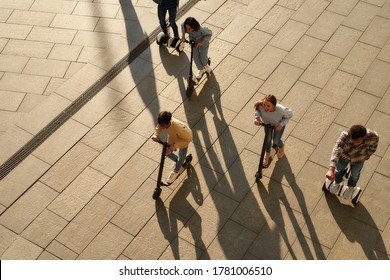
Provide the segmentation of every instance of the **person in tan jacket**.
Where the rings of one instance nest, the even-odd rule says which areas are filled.
[[[192,132],[188,125],[172,117],[172,113],[167,111],[163,111],[159,113],[157,120],[158,124],[155,129],[155,132],[152,137],[152,140],[156,142],[160,141],[160,134],[163,130],[167,130],[168,137],[167,141],[168,145],[166,156],[175,162],[174,163],[172,170],[168,176],[167,183],[170,184],[184,171],[184,169],[191,160],[193,155],[187,153],[189,144],[192,140]],[[178,150],[177,154],[174,152]]]

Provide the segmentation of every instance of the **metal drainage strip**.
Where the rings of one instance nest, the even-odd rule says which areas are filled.
[[[127,66],[133,61],[155,41],[157,35],[160,31],[160,27],[158,27],[144,40],[134,49],[117,63],[101,78],[83,93],[68,107],[56,117],[45,127],[39,132],[25,145],[14,154],[5,162],[0,167],[0,181],[29,155],[64,123],[70,118],[112,80]],[[178,11],[177,18],[179,18],[195,5],[200,0],[190,0]]]

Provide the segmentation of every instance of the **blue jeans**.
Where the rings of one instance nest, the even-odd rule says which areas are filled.
[[[350,166],[351,173],[348,182],[348,186],[351,187],[356,187],[358,181],[360,177],[360,173],[363,167],[364,163],[365,162],[360,162],[362,163],[352,164]],[[338,163],[336,164],[335,175],[335,181],[336,183],[340,183],[342,182],[342,178],[349,163],[350,162],[339,159]]]
[[[188,147],[185,147],[180,149],[179,148],[178,155],[177,155],[173,152],[170,153],[166,156],[175,162],[175,171],[178,172],[182,166],[186,158]]]
[[[206,41],[202,46],[198,47],[194,47],[193,52],[193,58],[196,66],[198,70],[201,70],[208,62],[209,57],[208,56],[209,41]]]
[[[281,137],[282,137],[285,127],[284,125],[283,128],[279,131],[274,130],[269,131],[267,141],[266,140],[265,152],[269,153],[271,151],[272,143],[280,148],[282,148],[284,145],[283,140],[282,142]],[[264,127],[264,129],[269,129],[266,127]]]
[[[171,27],[172,27],[174,35],[174,37],[179,37],[178,27],[176,23],[176,21],[177,7],[173,7],[168,9],[163,8],[162,5],[158,5],[158,15],[160,26],[165,34],[168,34],[166,19],[166,15],[168,11],[169,15],[169,22]]]

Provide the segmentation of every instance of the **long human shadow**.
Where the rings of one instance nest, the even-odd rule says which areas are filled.
[[[388,253],[381,234],[372,217],[363,204],[360,202],[353,208],[349,205],[343,204],[333,195],[325,192],[325,198],[331,212],[340,229],[348,240],[352,243],[359,243],[368,260],[389,260]],[[354,212],[358,212],[360,217],[364,222],[359,221],[359,219],[354,218]],[[361,228],[363,224],[364,228]],[[353,257],[351,258],[355,259],[357,258]]]
[[[226,203],[239,202],[245,198],[252,201],[256,200],[251,191],[251,185],[246,179],[243,165],[240,158],[240,151],[238,151],[230,128],[224,116],[224,112],[220,102],[221,92],[218,81],[213,72],[212,72],[204,83],[197,88],[194,95],[183,103],[185,113],[193,131],[193,142],[201,145],[195,145],[197,156],[199,159],[199,165],[203,174],[208,174],[205,177],[205,182],[218,214],[219,220],[216,231],[220,232],[237,209],[226,207]],[[242,239],[229,236],[221,236],[220,233],[214,238],[219,241],[219,246],[223,252],[224,257],[229,260],[244,258],[249,248],[248,244],[240,243]],[[261,219],[262,214],[259,206],[255,203],[254,209],[250,212]],[[207,131],[217,129],[216,139],[212,139]],[[212,114],[212,121],[203,114],[207,108],[208,114]],[[238,253],[232,248],[245,248],[243,252]],[[213,145],[219,142],[221,148],[219,152]],[[221,161],[228,162],[224,167]],[[225,196],[225,199],[221,199],[221,194]],[[204,246],[209,247],[211,243]],[[227,214],[226,209],[230,210]],[[231,168],[233,164],[235,168]],[[218,190],[214,190],[217,186]]]
[[[269,190],[268,195],[261,187],[259,190],[265,204],[266,206],[268,199],[277,199],[281,201],[285,207],[286,210],[293,227],[306,259],[312,260],[313,259],[325,259],[326,257],[323,251],[310,216],[303,193],[298,185],[287,156],[285,156],[276,161],[274,168],[271,175],[271,179],[269,185]],[[315,257],[311,251],[310,247],[304,235],[292,208],[291,208],[283,189],[282,182],[283,177],[285,177],[298,202],[299,210],[303,217],[309,233],[315,253]],[[289,242],[287,234],[284,230],[284,223],[281,211],[281,206],[279,203],[279,208],[275,210],[274,207],[268,212],[272,218],[278,225],[281,234],[293,259],[297,258]]]
[[[198,206],[203,204],[203,196],[198,178],[196,172],[191,165],[187,170],[187,177],[178,188],[176,192],[170,201],[168,207],[159,199],[156,205],[160,205],[157,214],[158,221],[163,234],[170,243],[169,247],[171,248],[174,259],[177,260],[181,259],[179,249],[181,240],[178,235],[179,231],[178,222],[179,220],[185,227],[189,227],[189,230],[195,241],[195,254],[197,259],[210,259],[207,252],[207,249],[201,237],[202,235],[202,218],[197,212],[193,205],[189,202],[188,198],[191,194]],[[186,223],[191,216],[192,222],[190,223]]]

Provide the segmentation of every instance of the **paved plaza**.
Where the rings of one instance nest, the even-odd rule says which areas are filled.
[[[0,0],[0,174],[4,174],[0,181],[0,259],[23,259],[176,260],[229,260],[352,259],[357,260],[390,259],[390,0],[180,0],[180,25],[187,16],[193,16],[214,32],[209,51],[213,73],[196,88],[196,93],[188,99],[185,93],[189,68],[190,46],[181,53],[157,45],[151,38],[159,29],[155,3],[149,0]],[[365,164],[359,184],[363,191],[357,206],[321,190],[332,149],[341,132],[354,124],[361,124],[378,132],[380,139],[377,151]],[[171,111],[175,117],[189,124],[193,132],[193,141],[189,148],[194,157],[192,164],[172,185],[164,187],[159,200],[152,199],[158,173],[161,145],[151,141],[158,113],[163,110]],[[272,161],[259,182],[255,181],[264,133],[254,122],[254,103],[269,93],[274,94],[280,103],[291,108],[294,114],[283,135],[286,156]],[[71,111],[97,84],[102,86],[76,110]],[[130,53],[130,63],[107,78]],[[172,162],[167,158],[164,168],[164,178],[171,169]]]

